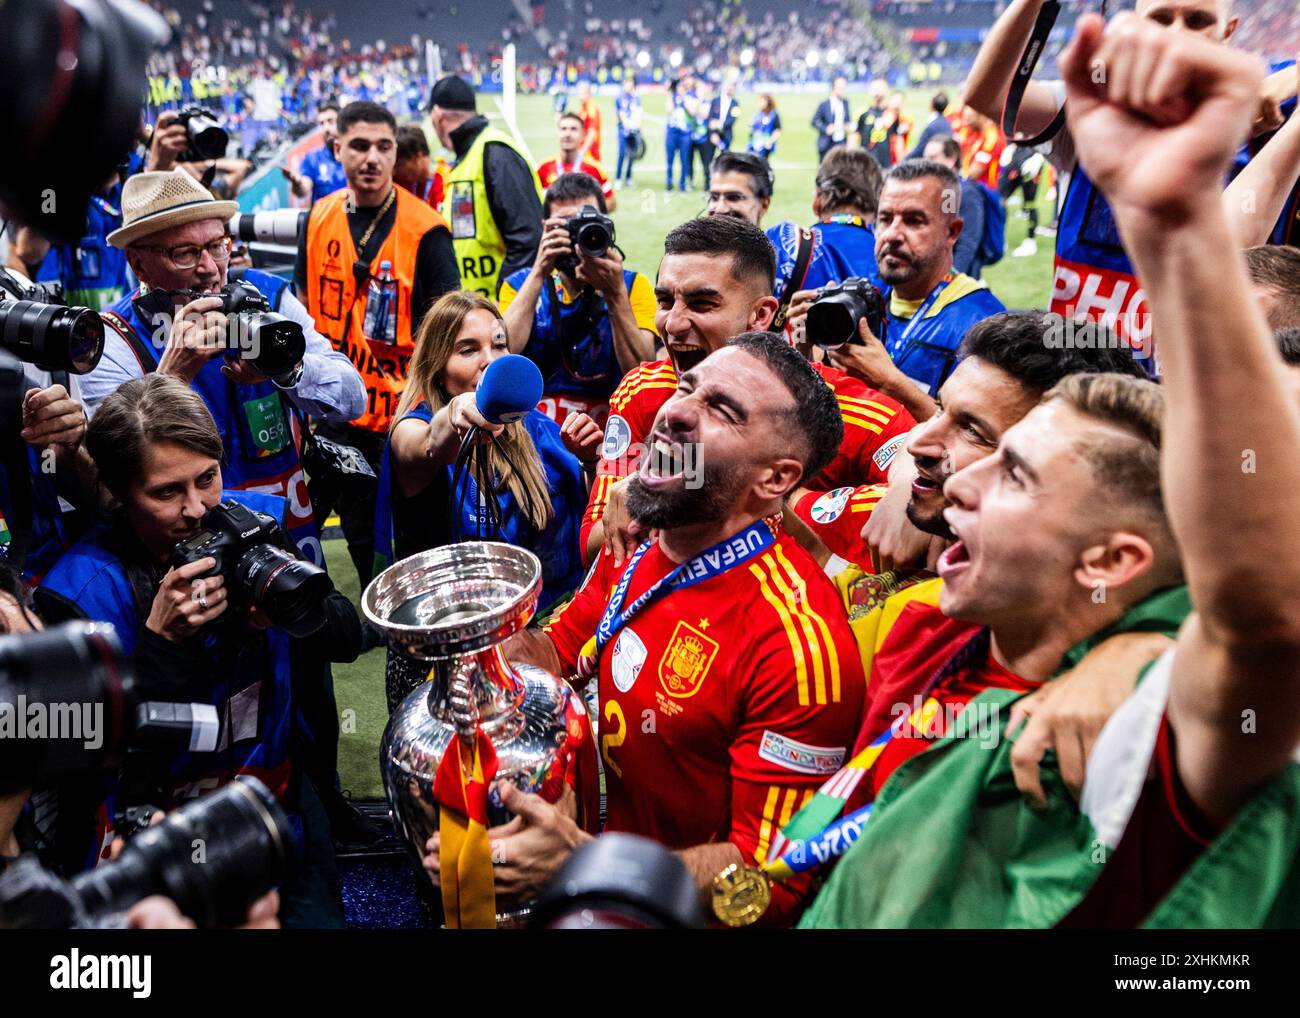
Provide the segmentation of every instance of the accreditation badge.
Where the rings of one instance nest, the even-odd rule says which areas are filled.
[[[244,402],[243,408],[257,458],[270,458],[288,447],[291,438],[285,413],[278,393],[269,395]]]
[[[473,181],[454,181],[451,186],[449,202],[452,235],[455,240],[470,239],[476,237],[476,226]]]

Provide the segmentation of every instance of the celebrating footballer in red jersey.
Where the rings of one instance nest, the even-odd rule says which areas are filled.
[[[840,443],[842,424],[834,395],[798,352],[770,332],[746,333],[683,374],[676,391],[660,409],[650,432],[653,448],[627,486],[629,510],[657,532],[619,566],[607,549],[577,595],[543,634],[525,632],[512,637],[507,654],[567,674],[596,675],[608,804],[606,828],[654,837],[678,851],[704,895],[728,866],[761,864],[779,827],[842,762],[860,719],[865,688],[860,661],[837,592],[815,563],[778,526],[781,503],[794,486],[829,460]],[[545,879],[581,836],[569,821],[545,813],[541,835],[499,847],[527,886]],[[764,921],[786,924],[796,915],[810,885],[796,878],[776,888]],[[692,478],[684,468],[687,450],[694,450],[704,475]],[[439,864],[431,845],[426,867],[436,873]],[[539,852],[539,839],[554,843]]]

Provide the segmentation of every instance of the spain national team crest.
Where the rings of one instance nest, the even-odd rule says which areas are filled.
[[[684,621],[679,621],[659,663],[659,676],[662,687],[671,696],[677,698],[689,698],[698,692],[719,649],[717,642]]]

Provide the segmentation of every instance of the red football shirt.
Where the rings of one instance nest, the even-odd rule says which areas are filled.
[[[599,744],[605,767],[608,829],[642,834],[676,849],[730,839],[750,863],[764,862],[772,837],[842,763],[860,721],[864,690],[860,659],[837,592],[811,558],[780,529],[775,544],[747,562],[690,587],[672,592],[636,615],[605,648],[599,663]],[[582,647],[595,634],[610,592],[626,565],[614,570],[610,554],[602,552],[592,573],[566,609],[546,628],[566,669],[573,670]],[[655,544],[641,559],[626,592],[625,606],[676,566]],[[810,886],[805,878],[776,887],[765,923],[788,924]]]
[[[947,618],[937,607],[914,600],[902,610],[872,660],[865,720],[854,745],[854,756],[893,725],[896,732],[847,801],[845,813],[870,803],[899,765],[927,749],[946,733],[948,722],[978,695],[990,687],[1028,693],[1042,685],[1014,674],[995,661],[991,654],[975,656],[973,663],[955,669],[929,693],[939,704],[934,714],[925,714],[919,724],[912,723],[927,699],[926,686],[951,658],[980,634],[980,626]]]
[[[576,172],[586,173],[598,182],[607,201],[613,196],[613,187],[601,164],[592,157],[579,157],[574,163],[566,163],[559,157],[553,158],[541,164],[538,168],[538,175],[543,189],[547,188],[562,174]]]
[[[817,476],[816,485],[823,489],[887,482],[889,464],[916,421],[898,402],[833,367],[815,362],[812,366],[835,393],[844,425],[844,437],[835,459]],[[638,470],[643,443],[651,432],[656,415],[677,388],[677,375],[670,359],[643,363],[624,376],[610,400],[610,411],[597,472],[581,527],[581,548],[585,551],[591,528],[602,518],[612,484]]]
[[[832,553],[868,571],[876,571],[877,567],[873,561],[870,548],[862,538],[861,532],[887,488],[883,483],[851,487],[846,486],[827,491],[809,491],[796,502],[793,508],[799,517]],[[884,447],[880,451],[888,453],[885,464],[886,468],[896,449]],[[898,436],[888,444],[901,446],[907,436]]]

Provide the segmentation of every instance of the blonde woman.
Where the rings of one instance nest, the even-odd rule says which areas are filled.
[[[497,486],[495,497],[501,509],[501,540],[534,551],[543,563],[543,586],[539,608],[543,610],[576,587],[582,576],[577,530],[586,501],[579,461],[568,449],[560,427],[536,409],[521,421],[507,425],[490,425],[476,411],[475,388],[490,362],[508,353],[506,326],[495,304],[466,290],[445,294],[426,314],[417,337],[407,388],[395,415],[381,468],[376,524],[376,549],[390,562],[430,548],[478,536],[484,497],[467,471],[452,493],[453,468],[464,434],[475,424],[492,439],[484,445]],[[596,428],[584,415],[578,415],[569,430]]]

